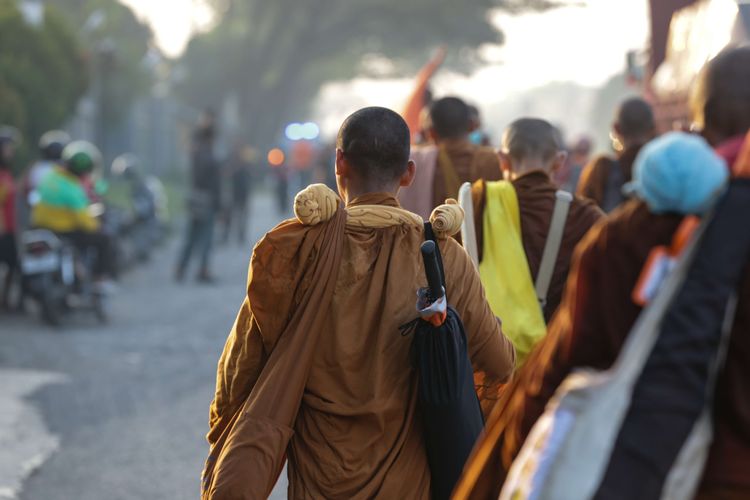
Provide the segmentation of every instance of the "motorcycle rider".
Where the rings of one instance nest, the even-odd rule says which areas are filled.
[[[19,266],[16,235],[17,231],[17,223],[15,210],[16,202],[16,187],[12,170],[13,159],[15,155],[15,149],[19,141],[19,133],[11,127],[0,127],[0,265],[5,264],[6,269],[0,296],[0,308],[8,308],[10,290]]]
[[[85,189],[86,182],[101,164],[101,154],[93,144],[85,141],[74,141],[67,145],[62,152],[62,166],[56,166],[42,179],[38,189],[39,199],[32,209],[32,225],[37,228],[47,229],[56,233],[69,242],[80,252],[85,252],[90,249],[95,249],[96,255],[93,271],[95,281],[100,282],[114,277],[114,261],[111,237],[100,230],[100,223],[90,212],[91,201]]]
[[[42,135],[39,140],[38,147],[40,155],[40,159],[31,166],[27,176],[26,186],[27,194],[31,195],[30,203],[34,204],[35,190],[38,188],[45,176],[51,172],[55,166],[59,166],[62,161],[62,154],[64,149],[71,141],[70,137],[66,132],[59,130],[51,130]]]

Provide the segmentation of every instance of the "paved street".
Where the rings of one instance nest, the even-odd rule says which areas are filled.
[[[112,320],[105,328],[86,314],[72,317],[65,328],[57,330],[43,326],[36,317],[0,317],[0,499],[45,500],[191,499],[199,496],[199,477],[207,450],[204,435],[207,430],[207,408],[213,394],[216,362],[243,296],[247,267],[252,245],[220,247],[213,257],[219,283],[203,287],[188,281],[180,286],[171,281],[177,241],[160,250],[150,263],[126,274],[112,305]],[[252,242],[278,221],[270,198],[255,199]],[[285,498],[282,486],[274,497]]]

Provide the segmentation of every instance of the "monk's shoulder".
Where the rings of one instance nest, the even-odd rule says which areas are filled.
[[[575,217],[576,219],[580,219],[591,224],[595,223],[600,220],[604,219],[606,215],[596,202],[590,199],[578,195],[574,195],[573,200],[573,206],[577,213]]]
[[[499,160],[498,156],[496,152],[492,147],[484,146],[476,146],[475,153],[478,162],[485,164],[499,165]]]
[[[262,265],[267,265],[272,261],[279,261],[288,260],[296,254],[310,232],[317,230],[317,226],[312,226],[304,225],[296,219],[289,219],[280,223],[264,235],[253,248],[252,262]]]
[[[583,170],[589,170],[593,172],[596,172],[608,169],[617,161],[614,158],[608,155],[599,155],[592,159],[589,163]]]

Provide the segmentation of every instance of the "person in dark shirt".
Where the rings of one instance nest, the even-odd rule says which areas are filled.
[[[175,278],[178,282],[183,280],[194,250],[198,250],[200,254],[200,265],[197,280],[204,283],[213,282],[213,277],[210,271],[210,257],[213,244],[215,219],[220,208],[221,180],[218,166],[213,149],[215,133],[214,116],[207,112],[195,133],[192,157],[190,192],[188,198],[188,222],[185,240],[178,262]]]

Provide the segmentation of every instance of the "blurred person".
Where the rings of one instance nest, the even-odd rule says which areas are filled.
[[[617,111],[611,134],[612,143],[616,156],[601,156],[596,158],[583,169],[577,188],[577,194],[593,200],[607,213],[611,212],[625,201],[625,196],[622,192],[622,187],[632,179],[632,165],[641,147],[656,136],[656,127],[652,108],[643,98],[633,97],[622,102]]]
[[[750,85],[750,46],[725,50],[708,63],[699,77],[693,102],[693,115],[697,125],[722,162],[704,151],[708,147],[695,138],[681,138],[672,133],[646,147],[636,161],[634,191],[638,196],[589,233],[576,250],[564,299],[546,337],[515,377],[488,420],[486,437],[477,447],[475,457],[470,460],[463,484],[470,498],[486,498],[499,492],[509,467],[545,406],[566,376],[577,368],[589,367],[599,370],[611,368],[643,308],[634,301],[634,290],[653,251],[658,247],[669,247],[686,214],[702,214],[727,173],[726,168],[747,177],[750,172]],[[750,269],[748,265],[742,277],[726,360],[717,380],[713,400],[713,439],[697,500],[750,498],[750,395],[746,389],[750,376],[750,341],[746,334],[750,327]],[[485,461],[476,458],[481,454],[490,457]]]
[[[13,174],[13,162],[18,139],[15,130],[8,127],[1,127],[0,132],[0,264],[5,266],[5,274],[0,291],[0,309],[8,309],[10,305],[10,295],[12,286],[19,269],[19,260],[17,246],[16,194],[17,189]]]
[[[482,126],[481,114],[478,107],[474,105],[469,105],[470,118],[469,133],[469,139],[473,144],[481,146],[490,146],[490,140],[488,135],[483,131]]]
[[[51,230],[74,245],[81,253],[91,249],[95,250],[96,256],[93,271],[95,280],[101,282],[114,278],[115,274],[115,265],[111,237],[100,231],[100,223],[90,212],[91,201],[85,189],[85,179],[90,178],[101,163],[101,154],[94,145],[85,141],[73,141],[63,149],[61,166],[55,166],[41,181],[37,188],[39,201],[32,208],[31,221],[32,227]]]
[[[33,203],[35,195],[35,191],[41,183],[45,176],[51,172],[56,166],[60,166],[62,162],[62,154],[64,149],[71,141],[70,137],[66,132],[58,130],[51,130],[42,135],[39,140],[38,147],[40,158],[32,164],[27,175],[26,184],[26,188],[27,194],[31,195]]]
[[[550,320],[560,304],[574,248],[594,224],[603,217],[602,211],[591,201],[573,197],[564,223],[561,243],[555,260],[548,292],[542,310],[544,322],[540,323],[541,330],[533,329],[530,324],[519,324],[518,331],[511,327],[508,295],[517,293],[520,281],[528,282],[528,290],[532,290],[537,279],[551,226],[558,191],[552,180],[554,173],[565,161],[566,155],[555,127],[543,120],[535,118],[523,118],[513,122],[504,132],[500,157],[501,165],[510,181],[493,182],[479,179],[472,187],[472,196],[474,203],[474,219],[480,263],[480,273],[490,303],[496,315],[504,319],[506,332],[513,341],[520,359],[524,359],[539,338],[530,334],[544,334],[544,323]],[[506,248],[519,244],[520,252],[513,254],[519,262],[507,262],[508,255],[497,251],[500,246]],[[521,272],[509,284],[497,274],[504,268],[512,267],[514,272]],[[536,295],[532,293],[530,307],[537,311],[539,307]],[[515,227],[516,216],[520,227]]]
[[[448,198],[456,198],[461,185],[465,182],[474,182],[480,179],[497,180],[502,178],[498,157],[491,148],[472,144],[468,137],[471,124],[471,115],[469,107],[463,100],[455,97],[445,97],[434,102],[430,110],[430,119],[431,123],[430,136],[436,147],[423,151],[418,148],[411,154],[417,166],[417,174],[413,185],[400,193],[399,199],[403,206],[427,219],[434,208],[443,203]]]
[[[228,243],[233,228],[236,228],[237,242],[241,245],[246,243],[246,236],[247,226],[250,219],[249,206],[250,200],[252,176],[254,167],[253,163],[255,154],[253,149],[242,143],[237,143],[226,165],[226,176],[229,188],[229,197],[227,210],[224,221],[223,242]]]
[[[582,136],[574,143],[570,149],[570,153],[567,164],[565,175],[559,177],[559,184],[563,190],[572,193],[577,193],[578,186],[584,167],[589,163],[592,147],[592,143],[589,137]]]
[[[284,453],[288,456],[289,498],[431,498],[430,479],[417,403],[417,382],[410,357],[411,339],[397,334],[400,326],[413,319],[416,293],[424,274],[419,248],[425,240],[423,220],[399,207],[396,192],[413,181],[415,166],[409,159],[409,130],[403,118],[389,109],[373,107],[359,110],[345,120],[338,135],[335,166],[339,192],[346,209],[332,191],[321,185],[310,186],[296,197],[297,220],[289,220],[276,227],[255,247],[250,266],[247,294],[219,362],[215,398],[211,406],[209,442],[213,447],[204,478],[204,499],[261,498],[268,495],[280,471]],[[465,322],[469,353],[475,365],[505,380],[513,370],[514,352],[483,296],[480,280],[468,256],[452,238],[440,238],[450,298]],[[273,381],[274,374],[287,385],[280,389]],[[274,413],[263,402],[281,407]],[[312,346],[298,345],[311,337]]]
[[[213,246],[215,221],[220,209],[221,199],[221,173],[214,151],[214,143],[216,132],[215,116],[209,111],[202,116],[193,138],[190,178],[190,192],[188,198],[188,222],[183,246],[180,253],[174,279],[181,283],[187,270],[192,254],[196,249],[200,254],[200,262],[197,280],[203,283],[210,283],[215,280],[210,271],[210,259]]]

